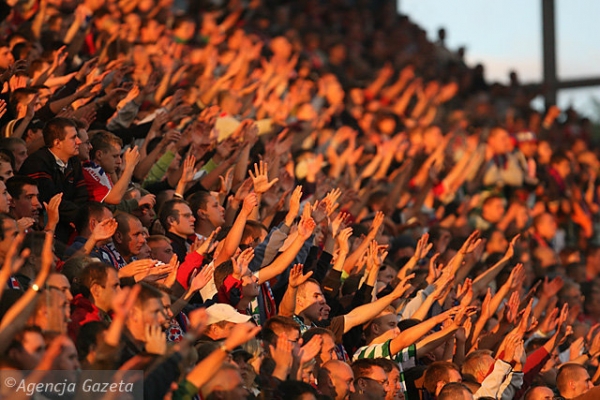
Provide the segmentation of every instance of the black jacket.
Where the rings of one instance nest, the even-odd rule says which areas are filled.
[[[57,164],[54,156],[46,146],[29,156],[23,164],[19,172],[22,175],[26,175],[37,181],[38,185],[40,201],[48,203],[53,196],[62,192],[63,196],[59,209],[60,220],[57,228],[56,235],[58,239],[66,243],[73,231],[70,224],[75,222],[76,215],[79,207],[88,201],[88,195],[82,171],[81,163],[77,157],[72,157],[68,162],[65,172],[63,173]]]

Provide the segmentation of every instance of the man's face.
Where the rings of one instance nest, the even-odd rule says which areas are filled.
[[[123,238],[124,240],[123,246],[128,250],[130,254],[134,256],[139,255],[146,241],[144,234],[144,229],[141,223],[138,219],[130,219],[128,223],[129,225],[129,232],[126,233]]]
[[[116,295],[120,292],[120,283],[117,271],[113,268],[108,268],[106,281],[104,285],[95,284],[91,285],[96,288],[93,290],[94,302],[97,307],[106,312],[112,311],[112,301]]]
[[[187,204],[179,203],[174,205],[174,211],[176,211],[178,215],[171,223],[169,231],[178,235],[179,236],[186,237],[194,234],[195,230],[195,218],[190,208]]]
[[[28,331],[23,334],[22,348],[12,353],[11,351],[11,355],[17,362],[19,367],[24,370],[33,370],[40,363],[45,351],[45,342],[43,336],[37,332]]]
[[[151,257],[156,260],[160,261],[167,264],[169,263],[173,255],[173,250],[172,246],[169,241],[163,240],[155,240],[157,241],[148,242],[151,250]]]
[[[400,331],[397,325],[398,324],[397,315],[390,313],[385,315],[384,315],[377,318],[373,321],[372,331],[377,337],[387,333],[393,337],[396,337],[400,332]]]
[[[157,42],[161,35],[164,30],[164,26],[159,24],[156,20],[150,20],[145,27],[141,27],[141,35],[143,43],[152,43]]]
[[[39,222],[39,213],[42,207],[39,198],[39,191],[37,186],[33,185],[24,185],[18,198],[13,198],[12,202],[14,214],[18,219],[25,217],[32,218]]]
[[[79,129],[78,132],[78,136],[81,142],[79,149],[79,154],[78,156],[81,161],[90,161],[90,152],[92,148],[88,133],[85,129]]]
[[[486,246],[488,253],[493,253],[497,252],[500,253],[504,253],[508,247],[508,242],[504,235],[501,231],[494,231],[491,235],[490,239]]]
[[[70,158],[79,155],[79,147],[82,143],[78,136],[76,128],[71,126],[65,128],[66,135],[63,141],[56,140],[53,148],[59,151],[61,156],[63,156],[66,158]]]
[[[504,215],[504,204],[502,199],[498,198],[495,198],[490,200],[483,206],[482,213],[483,218],[487,221],[491,223],[496,223],[500,221]]]
[[[108,150],[102,151],[97,151],[95,155],[96,159],[95,160],[104,170],[107,174],[114,174],[121,165],[121,147],[113,144]]]
[[[307,282],[303,296],[297,296],[297,301],[298,313],[302,313],[306,317],[312,321],[318,321],[321,314],[321,310],[324,306],[326,304],[324,296],[319,286],[312,282]]]
[[[245,274],[242,277],[242,296],[246,298],[250,298],[254,299],[259,295],[259,291],[258,278],[252,274],[251,270],[247,270]]]
[[[21,167],[26,158],[28,157],[27,148],[24,144],[20,143],[14,145],[12,151],[15,158],[15,170],[19,171]]]
[[[65,342],[62,347],[62,350],[59,355],[55,360],[52,367],[58,370],[70,371],[74,371],[80,369],[80,364],[78,360],[77,350],[73,342],[69,339],[65,339]]]
[[[556,222],[554,218],[551,214],[546,214],[540,218],[536,226],[538,232],[544,239],[551,240],[555,235],[557,230],[557,226]]]
[[[145,326],[162,326],[166,321],[164,308],[162,303],[160,299],[155,298],[151,298],[146,301],[142,310],[141,309],[142,320]]]
[[[566,178],[571,172],[571,166],[569,161],[567,160],[563,160],[559,162],[552,165],[562,178]]]
[[[211,195],[208,200],[206,206],[206,210],[200,210],[200,212],[203,216],[206,219],[215,227],[223,226],[225,222],[224,215],[224,208],[220,205],[215,197]]]
[[[499,129],[494,131],[493,135],[488,139],[488,145],[493,152],[493,153],[497,155],[504,154],[508,151],[510,144],[510,139],[509,135],[507,131],[503,129]]]
[[[4,70],[9,68],[14,62],[14,58],[9,48],[10,47],[1,47],[0,50],[0,68]]]
[[[335,390],[335,400],[345,400],[349,399],[351,393],[355,393],[354,380],[354,376],[352,370],[349,366],[345,365],[336,366],[336,367],[329,370],[329,376],[331,380],[331,389]]]
[[[322,365],[323,364],[328,361],[333,360],[337,360],[336,346],[333,338],[329,335],[326,334],[321,336],[323,340],[321,348],[321,352],[319,353],[319,357]]]
[[[47,287],[62,292],[65,296],[67,301],[70,302],[73,298],[72,294],[70,290],[71,286],[66,276],[60,273],[52,273],[48,278],[46,283]]]
[[[227,321],[222,327],[217,324],[210,325],[208,332],[210,337],[214,340],[218,340],[223,339],[229,336],[233,328],[236,324],[232,322]]]
[[[6,186],[4,182],[0,180],[0,212],[8,213],[10,210],[10,206],[12,199],[12,198],[8,192]]]
[[[389,382],[384,370],[378,366],[373,366],[369,374],[361,378],[360,378],[363,382],[364,391],[368,398],[372,400],[384,400],[389,390]]]
[[[14,176],[14,173],[11,164],[8,162],[0,161],[0,180],[4,181],[4,182],[13,176]]]
[[[215,398],[219,398],[225,400],[239,400],[248,399],[249,393],[245,386],[244,381],[239,371],[231,369],[223,369],[219,371],[218,376],[212,379],[218,379],[222,383],[215,387],[214,392],[218,392],[219,396],[215,396]]]
[[[163,324],[163,328],[166,329],[168,328],[170,320],[174,317],[173,313],[171,309],[171,304],[172,304],[170,296],[166,293],[163,292],[162,295],[161,301],[163,306],[165,321]]]
[[[573,396],[579,396],[585,393],[594,387],[589,374],[585,368],[579,368],[576,377],[572,382],[573,388]]]
[[[388,284],[393,280],[396,275],[395,271],[392,267],[388,266],[384,266],[384,268],[380,270],[377,280],[387,285]]]
[[[449,369],[448,372],[448,379],[446,380],[438,381],[436,389],[436,397],[440,392],[446,384],[456,382],[462,382],[462,378],[461,373],[453,369]]]
[[[400,373],[398,369],[392,367],[392,371],[388,372],[389,390],[386,396],[386,400],[397,400],[404,397],[401,391],[400,377]]]

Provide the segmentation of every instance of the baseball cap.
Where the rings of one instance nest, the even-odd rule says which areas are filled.
[[[218,303],[212,305],[206,309],[208,316],[208,325],[214,324],[222,321],[226,321],[234,323],[241,323],[248,322],[251,318],[251,316],[244,315],[236,311],[231,305],[223,303]]]
[[[537,142],[537,138],[536,134],[530,131],[524,131],[516,134],[515,137],[518,143],[531,142]]]

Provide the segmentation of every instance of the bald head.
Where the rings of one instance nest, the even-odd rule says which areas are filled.
[[[554,396],[553,391],[549,388],[545,386],[538,386],[532,388],[528,390],[523,400],[552,400]]]
[[[335,400],[344,400],[349,399],[350,393],[354,393],[354,375],[352,370],[349,365],[344,362],[337,360],[330,360],[322,365],[318,377],[318,389],[325,395],[330,397]]]
[[[565,397],[567,399],[573,398],[585,393],[593,387],[589,373],[583,366],[576,364],[567,364],[560,368],[556,379],[557,387],[561,396]]]

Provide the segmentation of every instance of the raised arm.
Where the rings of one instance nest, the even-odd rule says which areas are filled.
[[[247,220],[252,211],[257,205],[257,197],[255,193],[250,193],[244,200],[242,208],[228,234],[225,239],[223,247],[216,260],[215,261],[215,265],[219,265],[223,262],[231,258],[237,250],[239,246]]]
[[[283,273],[294,260],[306,240],[308,240],[312,234],[316,226],[315,222],[312,218],[303,216],[303,217],[298,226],[298,234],[290,246],[269,265],[260,270],[258,283],[261,284],[274,278]]]
[[[403,296],[406,291],[410,286],[409,281],[415,275],[410,275],[404,280],[400,281],[392,293],[379,299],[374,302],[366,304],[356,308],[344,316],[344,333],[346,333],[353,328],[357,326],[365,323],[376,317],[383,309],[392,304],[393,301]]]

